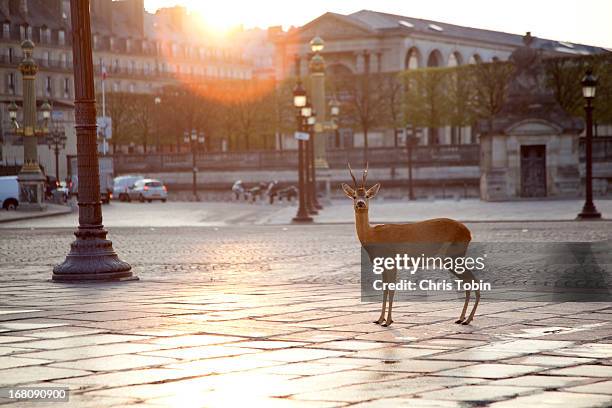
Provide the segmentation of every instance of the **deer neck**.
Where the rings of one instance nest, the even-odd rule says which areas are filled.
[[[368,243],[371,239],[371,231],[372,229],[369,222],[368,210],[355,210],[355,216],[356,230],[358,238],[362,245]]]

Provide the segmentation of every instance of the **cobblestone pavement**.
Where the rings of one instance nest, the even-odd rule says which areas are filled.
[[[476,320],[469,326],[453,325],[463,303],[458,299],[396,304],[393,327],[387,328],[370,323],[378,316],[379,304],[359,302],[359,250],[352,225],[321,225],[317,226],[240,226],[184,228],[112,228],[110,236],[120,257],[132,264],[141,281],[118,284],[57,284],[48,281],[52,266],[62,260],[72,240],[71,229],[1,229],[0,239],[0,386],[46,385],[70,387],[70,403],[60,406],[107,407],[226,407],[326,406],[494,407],[612,407],[612,305],[608,302],[523,302],[521,292],[509,292],[507,302],[481,302]],[[478,223],[469,225],[476,241],[539,242],[599,241],[612,238],[612,223],[545,223]],[[58,403],[22,403],[0,399],[7,406],[58,407]]]

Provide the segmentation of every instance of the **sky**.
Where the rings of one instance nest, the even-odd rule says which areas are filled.
[[[158,8],[181,5],[202,15],[205,24],[220,31],[242,24],[245,28],[281,25],[286,28],[292,25],[300,26],[328,11],[347,14],[364,9],[379,11],[473,27],[489,29],[523,35],[527,31],[538,37],[612,48],[612,25],[609,20],[612,15],[612,0],[417,0],[310,0],[306,1],[284,0],[145,0],[145,8],[152,13]]]

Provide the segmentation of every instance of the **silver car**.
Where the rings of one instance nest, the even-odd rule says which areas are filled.
[[[129,187],[134,185],[138,181],[143,179],[146,177],[139,175],[125,175],[116,177],[115,177],[113,185],[113,198],[122,201],[128,201],[128,197]]]
[[[135,182],[136,183],[128,188],[128,201],[134,200],[138,200],[141,202],[151,202],[154,200],[160,200],[165,203],[167,199],[167,188],[161,181],[154,179],[142,179]]]

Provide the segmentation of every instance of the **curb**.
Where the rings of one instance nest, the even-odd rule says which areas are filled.
[[[50,212],[40,211],[42,212],[36,213],[24,214],[23,216],[7,219],[0,219],[0,224],[33,219],[50,217],[68,214],[72,213],[73,209],[71,207],[67,207],[65,210]]]

